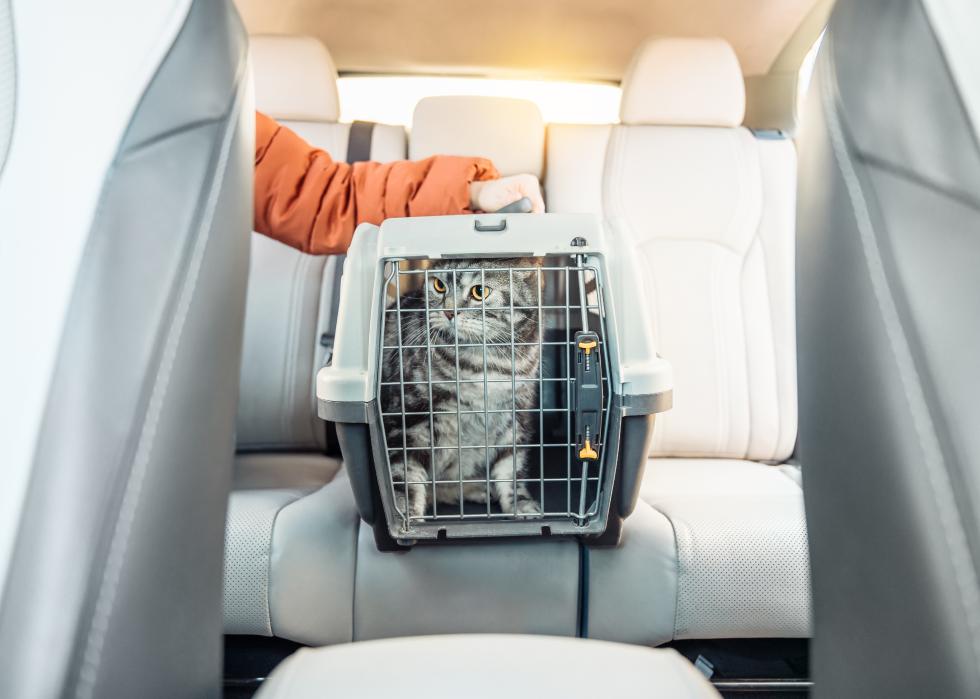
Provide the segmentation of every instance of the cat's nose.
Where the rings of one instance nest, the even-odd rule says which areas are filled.
[[[448,320],[452,321],[454,318],[455,312],[451,310],[444,310],[444,312]]]

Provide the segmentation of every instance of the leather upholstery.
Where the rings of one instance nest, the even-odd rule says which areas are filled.
[[[741,69],[735,53],[729,44],[721,39],[691,38],[652,38],[638,49],[623,79],[623,94],[620,110],[621,123],[628,124],[737,127],[742,123],[745,109],[745,92]]]
[[[640,687],[645,694],[682,699],[719,696],[706,679],[674,650],[659,650],[595,641],[512,635],[462,635],[367,642],[314,650],[301,650],[286,660],[274,671],[257,695],[257,699],[310,699],[331,694],[376,697],[395,695],[417,699],[446,699],[464,696],[485,699],[497,698],[504,692],[514,699],[579,696],[634,696]]]
[[[320,457],[289,455],[239,456],[237,474],[250,474],[237,484],[230,503],[225,560],[225,633],[277,636],[309,645],[325,645],[393,636],[457,632],[535,633],[574,636],[577,628],[579,552],[575,542],[564,541],[421,547],[405,554],[378,552],[370,527],[362,526],[345,472],[311,488],[311,479],[322,470],[304,462]],[[277,472],[279,482],[268,482]],[[515,579],[521,594],[515,596]],[[265,487],[249,488],[251,482]]]
[[[436,154],[485,157],[491,160],[503,176],[526,173],[541,177],[543,169],[545,128],[538,106],[527,100],[493,97],[441,96],[424,98],[418,102],[414,112],[408,156],[413,160],[426,158]]]
[[[808,636],[811,629],[809,572],[801,487],[795,469],[751,462],[716,459],[653,459],[648,466],[636,512],[626,522],[620,549],[591,551],[590,560],[589,632],[591,637],[657,646],[674,639],[705,638],[791,637]]]
[[[331,335],[335,330],[334,299],[342,264],[341,256],[309,256],[257,233],[253,239],[237,427],[238,449],[251,452],[291,450],[320,451],[325,447],[324,424],[315,416],[314,375],[327,359],[328,349],[320,341],[324,334]],[[305,37],[266,36],[252,38],[252,53],[256,75],[256,106],[338,160],[345,159],[350,125],[336,122],[336,73],[328,53],[316,40]],[[401,127],[376,124],[370,153],[373,160],[387,161],[405,158],[405,133]],[[318,92],[331,94],[332,103],[324,96],[316,97]]]
[[[568,213],[583,213],[602,214],[602,181],[608,142],[613,126],[608,124],[590,125],[550,124],[547,130],[547,166],[544,186],[549,211]]]
[[[649,308],[661,355],[671,361],[676,376],[673,409],[659,418],[653,444],[654,455],[769,460],[786,460],[794,450],[796,418],[793,258],[795,151],[789,141],[758,141],[743,128],[616,126],[611,135],[604,176],[603,211],[616,234],[631,237],[650,272]]]
[[[0,173],[2,173],[6,158],[13,126],[15,105],[16,87],[16,64],[14,52],[14,32],[10,4],[10,0],[1,0],[0,5]]]
[[[794,239],[796,155],[790,141],[760,140],[739,126],[741,75],[729,50],[714,40],[656,40],[643,46],[623,91],[624,124],[609,126],[549,126],[549,210],[601,212],[615,234],[630,237],[650,275],[647,297],[660,353],[673,364],[676,386],[673,409],[659,418],[637,509],[626,523],[621,548],[590,552],[589,634],[595,637],[653,645],[683,638],[807,636],[811,628],[807,546],[799,468],[761,464],[782,462],[792,455],[796,438]],[[561,172],[554,163],[569,164],[582,151],[594,167],[599,148],[605,155],[600,184],[588,174]],[[706,119],[718,98],[728,105],[729,117]],[[671,118],[656,109],[678,109]]]
[[[340,110],[337,86],[337,72],[332,59],[323,44],[313,37],[267,35],[257,35],[250,38],[255,84],[256,102],[260,110],[280,120],[326,122],[339,121]]]
[[[34,440],[37,445],[13,558],[0,607],[0,695],[7,697],[217,696],[221,666],[220,624],[222,518],[229,488],[250,224],[254,121],[247,63],[247,38],[231,2],[196,2],[185,13],[171,7],[181,31],[167,41],[135,108],[117,128],[110,153],[101,153],[102,137],[85,143],[93,160],[111,162],[90,205],[94,211],[73,285],[70,308],[63,318],[50,396]],[[75,113],[44,114],[51,126],[71,132]],[[112,113],[128,99],[120,83],[106,112]],[[42,178],[31,183],[51,197],[51,183]],[[105,36],[85,34],[86,42],[115,39],[108,30]]]
[[[980,304],[976,259],[980,259],[980,135],[964,106],[972,84],[960,82],[950,68],[959,48],[939,39],[943,10],[976,11],[976,3],[936,3],[911,0],[854,2],[841,0],[834,11],[806,107],[802,129],[799,270],[801,452],[808,465],[806,498],[814,569],[814,603],[818,624],[812,652],[817,697],[971,697],[980,695],[980,438],[977,428],[976,386],[980,385]],[[975,49],[974,21],[960,21],[956,30]]]

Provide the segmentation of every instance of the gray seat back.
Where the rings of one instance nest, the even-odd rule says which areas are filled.
[[[142,95],[113,139],[82,245],[38,431],[0,605],[0,697],[182,697],[219,695],[221,671],[221,576],[224,515],[230,480],[251,218],[254,119],[247,62],[247,37],[230,0],[197,0],[173,5],[166,22],[178,22],[140,88]],[[6,176],[15,177],[20,167],[18,137],[28,133],[36,94],[28,92],[16,125]],[[29,56],[39,37],[20,36],[16,44]],[[106,25],[105,37],[86,35],[86,41],[115,41],[115,25]],[[65,111],[54,118],[70,131],[77,116]],[[111,113],[116,104],[76,106]],[[136,32],[145,26],[124,12],[119,26],[132,19]],[[32,13],[25,5],[19,17],[28,28]],[[57,231],[36,230],[57,245]],[[139,11],[146,21],[155,16],[149,6]],[[26,220],[13,202],[13,221]],[[50,191],[51,207],[57,207],[59,192]],[[93,148],[92,142],[78,141],[77,149]],[[43,178],[31,186],[51,187]]]
[[[975,108],[976,62],[963,71],[961,47],[947,41],[948,17],[956,17],[954,33],[979,24],[976,3],[917,0],[841,0],[834,11],[802,124],[798,269],[800,438],[813,570],[815,637],[812,653],[817,697],[980,697],[980,435],[976,392],[980,382],[980,275],[980,155]]]

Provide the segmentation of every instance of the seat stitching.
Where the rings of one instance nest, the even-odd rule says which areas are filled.
[[[186,275],[183,282],[176,313],[168,331],[163,354],[155,376],[149,404],[143,423],[137,449],[116,520],[89,630],[86,638],[75,696],[80,699],[91,698],[101,663],[102,654],[124,561],[128,552],[129,537],[141,497],[143,484],[150,456],[154,448],[157,426],[167,393],[178,346],[196,287],[204,255],[210,236],[213,218],[241,108],[241,102],[245,91],[237,90],[225,129],[213,178]],[[242,79],[239,74],[236,84]]]
[[[821,80],[821,94],[828,132],[842,178],[850,199],[869,276],[899,375],[925,465],[930,492],[950,558],[975,657],[980,662],[980,602],[978,576],[967,547],[964,525],[960,516],[923,389],[888,281],[867,203],[846,144],[842,126],[837,113],[837,100],[832,82],[836,83],[836,68],[829,50],[824,61],[831,79]]]
[[[303,257],[297,257],[291,265],[290,274],[290,288],[287,308],[288,312],[283,341],[283,354],[281,368],[282,373],[280,399],[280,439],[291,441],[295,436],[292,432],[292,425],[293,385],[291,379],[293,372],[292,359],[296,351],[295,333],[296,320],[299,312],[296,307],[297,285],[300,277],[299,270],[303,262]]]

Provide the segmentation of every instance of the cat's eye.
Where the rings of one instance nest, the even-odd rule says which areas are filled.
[[[447,287],[445,283],[441,279],[437,277],[432,277],[432,283],[433,289],[438,293],[442,294],[447,291]]]
[[[478,301],[484,301],[491,293],[491,288],[483,285],[474,285],[470,291],[471,296]]]

